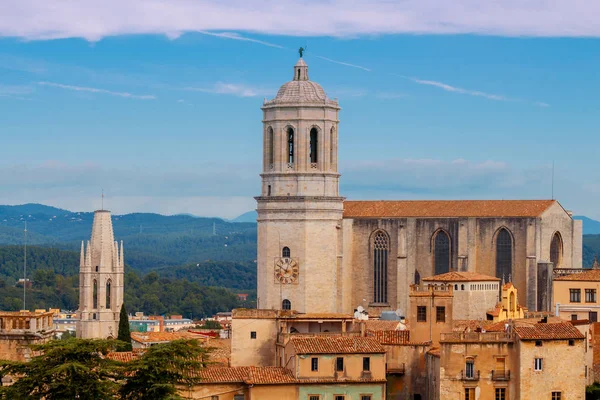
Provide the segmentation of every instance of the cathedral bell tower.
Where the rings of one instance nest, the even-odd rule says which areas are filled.
[[[340,282],[343,198],[339,196],[338,149],[338,115],[340,108],[338,102],[327,97],[322,87],[309,79],[307,65],[301,57],[293,68],[293,79],[281,86],[275,98],[263,103],[263,153],[262,194],[256,198],[258,205],[258,307],[265,309],[292,309],[302,312],[341,312],[341,303],[337,294]]]
[[[76,329],[77,337],[86,339],[95,338],[116,338],[118,334],[118,327],[120,312],[123,301],[124,273],[124,263],[123,242],[119,245],[114,239],[113,230],[110,211],[105,210],[97,210],[94,214],[91,239],[85,249],[83,241],[81,247],[79,286],[79,308],[77,312],[78,320]]]

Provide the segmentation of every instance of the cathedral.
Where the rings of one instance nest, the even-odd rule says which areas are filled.
[[[110,212],[106,210],[97,210],[94,214],[91,239],[85,248],[82,241],[80,260],[79,289],[80,294],[77,325],[76,329],[77,337],[86,339],[93,338],[116,338],[118,334],[118,326],[121,307],[123,303],[124,273],[124,260],[123,243],[119,244],[114,240],[114,236]]]
[[[553,268],[582,268],[582,222],[572,219],[572,213],[553,200],[349,201],[339,194],[338,145],[340,139],[338,102],[329,98],[319,84],[309,79],[308,67],[302,56],[293,68],[293,79],[281,86],[275,98],[263,103],[263,163],[261,195],[257,197],[258,225],[258,309],[291,309],[308,313],[351,313],[360,305],[376,316],[386,310],[399,310],[404,314],[408,309],[410,284],[419,284],[421,279],[451,271],[468,271],[495,276],[506,282],[511,281],[525,299],[523,304],[531,310],[547,310],[552,302],[547,299]]]

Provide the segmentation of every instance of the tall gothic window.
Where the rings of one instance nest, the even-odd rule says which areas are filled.
[[[283,247],[282,252],[282,257],[286,258],[290,258],[291,256],[291,252],[289,248],[290,247]]]
[[[111,304],[111,282],[109,279],[106,284],[106,308],[108,309],[112,309]]]
[[[318,131],[316,128],[312,128],[310,132],[310,162],[313,163],[317,163],[318,161]]]
[[[553,237],[551,242],[550,251],[550,260],[553,264],[554,268],[559,268],[562,260],[563,245],[560,233],[556,232]]]
[[[288,138],[288,163],[294,163],[294,130],[290,127],[288,130],[287,134]]]
[[[435,275],[441,274],[449,272],[451,263],[450,238],[448,234],[445,231],[441,230],[437,232],[437,233],[434,239],[434,267]]]
[[[98,290],[97,281],[95,280],[93,280],[93,309],[97,309],[98,307]]]
[[[504,279],[506,283],[511,279],[512,269],[512,238],[509,232],[503,227],[498,233],[496,239],[496,276],[501,279]]]
[[[273,130],[270,126],[267,131],[267,161],[270,167],[274,162],[274,137]]]
[[[282,302],[282,310],[291,310],[291,304],[290,300],[286,299],[285,298]]]
[[[334,161],[335,159],[335,147],[336,149],[335,142],[335,129],[333,126],[330,131],[330,161],[331,169],[335,169]]]
[[[373,269],[374,273],[373,298],[375,303],[387,303],[387,276],[388,262],[389,240],[388,236],[384,231],[379,231],[374,235],[373,244]]]

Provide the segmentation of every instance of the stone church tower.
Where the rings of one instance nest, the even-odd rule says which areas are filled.
[[[341,300],[337,294],[340,288],[343,198],[339,196],[338,149],[338,115],[340,108],[337,101],[329,99],[320,85],[309,79],[307,65],[301,57],[293,69],[293,79],[281,86],[275,98],[263,103],[263,152],[262,193],[256,199],[258,203],[258,307],[266,309],[292,309],[302,312],[338,312],[341,308]]]
[[[79,287],[80,291],[79,308],[77,314],[79,319],[76,330],[78,338],[116,338],[118,334],[118,328],[120,309],[123,302],[124,270],[123,243],[119,246],[114,237],[110,211],[104,210],[98,210],[94,212],[91,240],[87,242],[87,247],[84,251],[84,242],[81,246]]]

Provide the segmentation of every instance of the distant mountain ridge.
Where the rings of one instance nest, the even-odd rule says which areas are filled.
[[[116,239],[125,241],[126,262],[135,269],[144,270],[161,267],[203,262],[208,260],[250,263],[256,259],[256,224],[226,221],[219,218],[208,218],[185,215],[166,216],[152,213],[134,213],[122,215],[113,215],[113,226]],[[29,244],[50,246],[78,251],[81,240],[89,240],[93,218],[93,212],[75,212],[38,204],[26,204],[19,206],[0,206],[0,244],[19,245],[23,243],[25,222],[27,222],[28,240]]]

